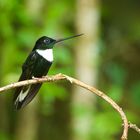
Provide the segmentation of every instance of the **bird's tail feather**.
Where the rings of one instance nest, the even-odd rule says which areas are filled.
[[[14,108],[17,110],[24,107],[26,105],[34,98],[40,88],[42,84],[40,83],[38,84],[31,85],[29,86],[25,86],[20,88],[16,90],[14,98]]]

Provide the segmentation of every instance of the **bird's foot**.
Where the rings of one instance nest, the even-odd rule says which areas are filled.
[[[64,75],[68,81],[72,84],[73,82],[73,78],[70,77],[66,75]]]
[[[38,80],[39,78],[32,76],[32,79]]]

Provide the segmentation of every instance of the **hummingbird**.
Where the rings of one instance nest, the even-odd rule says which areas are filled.
[[[31,79],[34,77],[36,78],[40,78],[47,75],[48,72],[53,62],[53,48],[56,43],[73,38],[83,35],[84,34],[79,34],[77,35],[72,36],[65,38],[56,40],[49,37],[45,36],[42,37],[37,40],[34,47],[25,61],[22,66],[22,73],[19,79],[19,81],[21,81]],[[23,86],[16,88],[14,95],[14,108],[17,110],[21,109],[29,103],[30,103],[33,98],[35,97],[42,85],[42,83],[39,83],[35,84]]]

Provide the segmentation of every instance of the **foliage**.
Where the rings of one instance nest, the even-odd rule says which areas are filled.
[[[139,42],[140,34],[140,20],[139,15],[140,11],[139,7],[140,3],[139,0],[129,1],[131,0],[117,1],[106,0],[101,2],[101,38],[99,43],[101,44],[100,51],[100,61],[98,83],[99,89],[102,89],[112,97],[116,101],[123,106],[127,113],[129,118],[138,124],[140,124],[139,118],[140,112],[139,110],[140,104],[139,100],[140,96],[140,75],[139,71],[140,67],[140,40]],[[10,83],[17,80],[21,72],[21,66],[34,45],[35,41],[41,36],[46,35],[55,38],[59,38],[68,36],[75,33],[74,21],[76,10],[76,2],[72,0],[70,1],[60,0],[62,1],[50,0],[47,1],[43,0],[39,1],[27,0],[22,1],[6,0],[0,0],[0,40],[1,44],[0,59],[0,86]],[[52,129],[54,130],[56,125],[59,128],[55,130],[60,130],[58,121],[70,123],[61,125],[62,132],[64,139],[71,139],[66,137],[68,134],[71,135],[71,130],[70,126],[71,120],[71,110],[76,110],[71,108],[69,102],[71,98],[67,91],[71,92],[71,88],[63,83],[57,84],[45,84],[40,91],[40,98],[41,102],[39,105],[40,110],[38,112],[41,127],[40,128],[42,132],[39,131],[38,137],[40,138],[43,132],[43,136],[45,139],[46,133],[51,137],[48,132],[51,121],[53,125]],[[89,139],[101,140],[105,139],[110,140],[117,139],[120,132],[120,119],[106,103],[97,99],[96,112],[93,113],[95,117],[92,121],[92,128]],[[55,62],[49,72],[49,74],[55,74],[61,72],[72,76],[74,73],[75,58],[73,53],[74,41],[68,41],[62,44],[58,44],[54,49]],[[0,112],[1,116],[0,127],[0,140],[7,140],[15,137],[17,125],[17,118],[13,110],[11,112],[11,103],[8,102],[13,98],[9,95],[14,91],[9,91],[8,95],[5,94],[0,97],[0,104],[1,108]],[[81,115],[84,109],[77,109],[76,111],[77,115]],[[63,134],[67,128],[68,133]],[[130,132],[130,139],[132,134],[134,133]],[[55,117],[59,114],[60,118]],[[133,139],[139,139],[134,136]],[[59,101],[63,101],[62,105]],[[60,110],[60,114],[56,112]],[[90,61],[94,63],[94,60]]]

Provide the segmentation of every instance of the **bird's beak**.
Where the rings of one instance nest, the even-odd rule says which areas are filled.
[[[80,34],[76,35],[69,37],[61,39],[56,40],[56,42],[54,43],[56,43],[66,40],[77,37],[82,35],[84,34]]]

